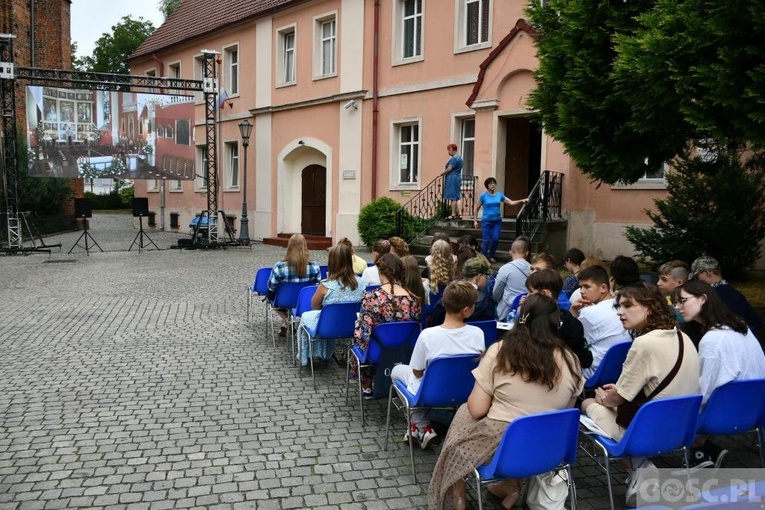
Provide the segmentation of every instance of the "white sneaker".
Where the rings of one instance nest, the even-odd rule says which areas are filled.
[[[658,470],[650,460],[646,459],[639,468],[633,470],[629,485],[626,492],[625,497],[626,506],[632,508],[636,507],[638,492],[642,490],[644,495],[648,496],[659,490],[658,478],[659,474]]]
[[[420,436],[420,432],[417,427],[414,423],[411,423],[410,426],[409,430],[405,433],[404,438],[404,442],[409,442],[411,437],[414,441],[418,441]]]
[[[438,436],[429,424],[419,431],[419,437],[420,445],[421,449],[425,450],[429,445],[433,439],[434,439]]]

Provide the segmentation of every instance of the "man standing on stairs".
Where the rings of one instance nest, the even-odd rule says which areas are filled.
[[[516,239],[511,246],[510,252],[511,261],[502,266],[498,272],[493,292],[493,298],[498,303],[497,308],[497,312],[498,320],[504,321],[506,318],[511,305],[516,296],[527,292],[526,285],[526,280],[530,273],[530,265],[526,258],[528,254],[528,246],[525,241]]]
[[[481,219],[482,233],[482,254],[492,263],[496,262],[494,257],[499,241],[502,225],[502,218],[500,208],[502,202],[511,206],[527,203],[528,199],[513,200],[496,191],[497,183],[495,177],[490,177],[485,180],[484,184],[487,191],[480,195],[477,202],[474,213],[474,220],[473,224],[474,228],[478,228],[478,215],[479,211],[483,206],[483,215]]]

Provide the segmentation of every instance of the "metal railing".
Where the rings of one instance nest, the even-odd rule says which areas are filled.
[[[553,219],[562,219],[561,205],[562,201],[562,182],[564,174],[546,170],[543,171],[528,197],[529,201],[520,210],[516,218],[516,236],[525,236],[532,240],[539,229],[544,222]]]
[[[410,242],[418,236],[422,234],[439,220],[451,214],[450,204],[442,197],[445,186],[446,172],[435,178],[399,209],[396,214],[396,235]],[[462,216],[470,217],[474,209],[477,176],[464,176],[462,181],[460,207],[460,212]]]

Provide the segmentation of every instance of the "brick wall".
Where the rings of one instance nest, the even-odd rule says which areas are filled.
[[[0,25],[3,33],[15,34],[14,52],[16,66],[54,69],[71,69],[71,41],[70,28],[71,0],[10,0],[3,2],[0,11]],[[26,82],[16,82],[16,125],[23,128],[18,131],[23,134],[26,123],[25,106],[25,92]],[[70,183],[75,197],[84,197],[84,180],[71,178]],[[34,5],[34,55],[32,51],[32,1]],[[65,206],[65,214],[73,214],[73,201]]]

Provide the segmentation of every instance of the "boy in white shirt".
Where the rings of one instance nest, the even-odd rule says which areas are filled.
[[[582,298],[572,303],[570,312],[581,321],[584,331],[584,335],[593,358],[592,365],[581,373],[587,379],[594,374],[605,354],[611,346],[622,341],[629,340],[629,335],[625,330],[614,308],[614,297],[611,292],[608,274],[601,266],[592,266],[580,272],[578,276]]]
[[[446,287],[442,300],[447,315],[443,324],[423,330],[419,336],[413,351],[409,365],[396,365],[391,372],[392,381],[401,381],[407,385],[407,390],[413,394],[417,393],[428,365],[434,358],[470,354],[480,355],[486,349],[482,330],[475,326],[465,324],[464,319],[472,315],[477,297],[477,291],[473,285],[465,281],[454,281]],[[433,430],[427,417],[427,409],[412,411],[412,422],[404,440],[408,441],[410,437],[418,438],[422,449],[426,449],[431,442],[437,435]]]

